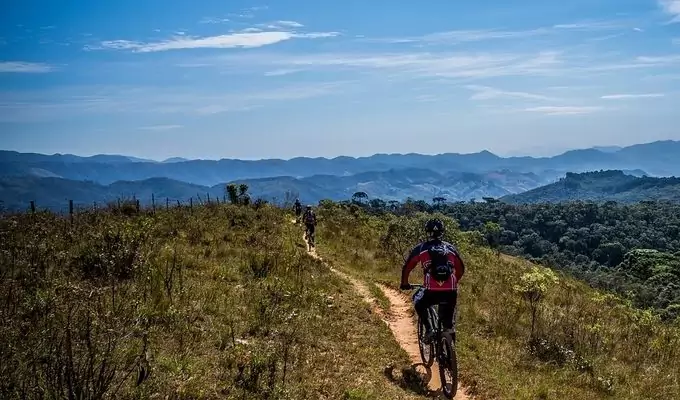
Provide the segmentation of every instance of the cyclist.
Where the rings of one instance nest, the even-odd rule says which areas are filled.
[[[305,238],[310,237],[312,240],[312,246],[314,242],[314,235],[316,222],[316,216],[313,210],[311,205],[307,205],[305,212],[302,219],[305,224],[306,228],[306,233]]]
[[[402,269],[400,289],[405,290],[412,289],[408,282],[409,274],[420,262],[424,271],[424,290],[419,291],[414,297],[416,311],[425,325],[426,333],[424,341],[428,344],[432,341],[433,329],[427,316],[427,309],[434,304],[438,304],[442,317],[442,323],[445,330],[453,334],[453,320],[457,297],[457,290],[458,284],[464,273],[464,264],[457,250],[452,244],[442,240],[445,228],[443,222],[438,219],[431,219],[425,224],[425,229],[428,234],[428,240],[417,245],[411,252]]]
[[[302,206],[300,201],[298,197],[295,201],[294,207],[294,211],[296,216],[296,222],[299,222],[300,216],[302,212]]]

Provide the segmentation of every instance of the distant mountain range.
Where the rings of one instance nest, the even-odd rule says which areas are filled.
[[[423,169],[397,169],[379,172],[369,172],[347,176],[317,175],[305,178],[277,177],[233,181],[247,184],[252,197],[275,201],[281,201],[290,196],[298,196],[305,202],[317,202],[322,199],[343,200],[350,198],[355,192],[362,191],[370,194],[370,198],[381,198],[385,200],[401,200],[409,198],[431,201],[433,197],[443,197],[451,201],[477,199],[486,196],[498,197],[527,190],[541,184],[545,179],[535,174],[505,171],[483,174],[453,172],[442,174]],[[153,194],[159,202],[164,203],[167,197],[174,202],[178,200],[185,202],[192,198],[196,201],[199,197],[205,199],[209,193],[212,198],[224,196],[226,183],[210,186],[196,185],[166,178],[154,178],[138,181],[119,181],[106,185],[90,181],[80,181],[60,178],[31,176],[27,177],[0,177],[0,198],[6,208],[14,210],[26,209],[31,200],[37,201],[39,206],[52,209],[62,209],[71,198],[77,204],[90,206],[94,201],[101,204],[121,198],[138,198],[143,204],[150,204]]]
[[[396,169],[427,169],[443,174],[454,172],[486,173],[507,170],[517,173],[533,173],[543,176],[551,175],[554,179],[568,172],[582,172],[605,169],[640,169],[653,176],[680,175],[680,141],[661,141],[627,147],[617,150],[610,149],[603,151],[595,149],[575,150],[553,157],[517,157],[503,158],[486,151],[470,154],[448,154],[432,155],[408,154],[377,154],[369,157],[305,158],[295,158],[288,160],[273,159],[252,161],[225,159],[217,161],[172,159],[167,162],[143,161],[123,156],[106,156],[80,157],[69,155],[55,155],[51,156],[0,151],[0,176],[23,176],[56,177],[75,180],[89,180],[106,185],[120,180],[133,181],[162,177],[207,186],[239,179],[252,179],[285,176],[301,178],[317,175],[347,176],[368,172],[378,172]]]
[[[0,151],[0,200],[8,207],[25,208],[31,199],[44,205],[64,203],[69,198],[85,203],[109,201],[122,196],[135,195],[143,201],[150,200],[151,194],[185,201],[201,192],[222,196],[226,182],[248,183],[252,195],[269,199],[283,199],[286,193],[298,194],[303,201],[315,202],[321,199],[346,199],[358,191],[366,192],[370,197],[388,200],[402,200],[406,198],[429,200],[438,195],[452,201],[507,196],[524,192],[555,182],[566,174],[598,170],[622,170],[630,176],[680,176],[680,141],[662,141],[620,148],[606,147],[570,151],[554,157],[500,157],[487,151],[470,154],[421,155],[417,154],[377,154],[369,157],[299,158],[288,160],[273,159],[252,161],[225,159],[217,161],[174,158],[160,162],[119,155],[99,155],[88,157],[69,155],[49,155]]]
[[[601,171],[578,174],[567,172],[566,177],[554,183],[521,193],[501,197],[502,201],[510,203],[533,203],[558,202],[576,200],[613,201],[629,203],[647,200],[661,200],[680,201],[680,178],[674,177],[667,178],[637,177],[625,174],[621,171]]]

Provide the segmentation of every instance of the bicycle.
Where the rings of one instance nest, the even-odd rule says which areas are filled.
[[[315,235],[314,233],[310,233],[310,231],[309,227],[305,227],[305,233],[304,238],[307,243],[308,247],[308,251],[311,251],[315,246]]]
[[[426,330],[423,322],[418,316],[418,323],[417,327],[418,335],[418,341],[421,358],[425,366],[431,367],[436,359],[438,363],[440,377],[442,385],[442,391],[447,398],[452,399],[455,395],[457,391],[458,381],[458,374],[457,359],[455,347],[455,332],[447,333],[444,329],[439,312],[439,306],[436,304],[428,308],[428,318],[430,321],[430,326],[434,328],[432,340],[429,345],[424,343]],[[411,289],[419,289],[414,291],[412,298],[414,303],[418,294],[425,289],[423,285],[411,285]],[[450,379],[447,379],[447,372],[450,372]]]

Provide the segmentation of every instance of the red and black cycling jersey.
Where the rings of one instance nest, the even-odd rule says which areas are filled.
[[[419,262],[424,270],[424,285],[426,289],[436,291],[448,291],[457,290],[458,283],[464,273],[465,267],[457,249],[450,243],[438,239],[434,239],[420,244],[413,248],[402,269],[402,282],[407,282],[409,275]],[[431,261],[428,250],[433,247],[441,245],[444,245],[448,251],[447,257],[453,266],[453,272],[448,280],[443,282],[439,282],[432,278],[429,273],[429,269]]]

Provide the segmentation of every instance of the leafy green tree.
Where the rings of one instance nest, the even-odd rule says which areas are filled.
[[[557,284],[558,280],[557,276],[552,270],[535,266],[528,272],[522,275],[518,284],[513,287],[515,291],[522,295],[523,299],[528,303],[531,313],[531,338],[534,338],[536,333],[536,323],[538,315],[539,306],[545,295],[551,287]]]

